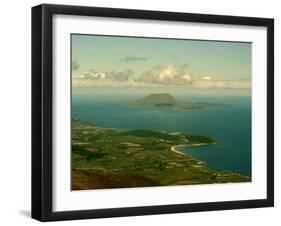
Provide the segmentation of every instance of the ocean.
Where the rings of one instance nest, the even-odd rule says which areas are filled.
[[[194,109],[181,109],[168,107],[150,108],[136,108],[121,106],[122,102],[135,100],[144,96],[122,96],[74,95],[72,98],[72,117],[91,122],[100,127],[115,128],[142,129],[164,130],[170,132],[178,131],[193,134],[197,134],[206,135],[214,138],[219,141],[219,144],[192,148],[182,147],[177,150],[190,154],[205,162],[209,167],[224,171],[238,172],[244,175],[251,176],[251,97],[247,96],[186,96],[181,95],[174,96],[176,100],[181,101],[206,102],[213,103],[224,103],[232,105],[224,108]]]

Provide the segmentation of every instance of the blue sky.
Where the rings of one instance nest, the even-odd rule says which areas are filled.
[[[136,77],[143,72],[160,65],[162,66],[171,64],[180,65],[188,64],[187,69],[196,80],[206,76],[210,76],[216,79],[228,79],[232,80],[241,79],[251,79],[251,43],[226,42],[186,40],[161,39],[141,38],[118,37],[108,36],[80,35],[72,35],[72,60],[74,60],[80,65],[78,70],[74,72],[74,76],[83,73],[88,70],[93,69],[100,71],[112,71],[110,70],[121,71],[130,68]],[[127,62],[121,60],[126,57],[134,57],[145,58],[145,60],[138,60]]]
[[[135,88],[147,90],[147,88],[154,92],[170,88],[181,87],[181,93],[185,92],[210,93],[214,93],[214,89],[219,90],[218,93],[224,90],[223,93],[236,93],[235,95],[243,94],[250,95],[251,89],[251,43],[198,40],[186,40],[132,37],[82,35],[72,34],[72,84],[73,88],[77,87],[122,88]],[[206,92],[206,89],[211,90]]]

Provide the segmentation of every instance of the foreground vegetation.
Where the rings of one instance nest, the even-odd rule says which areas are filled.
[[[174,185],[205,184],[214,183],[241,182],[245,182],[250,181],[250,178],[237,173],[227,172],[223,172],[207,167],[204,163],[190,155],[185,155],[175,150],[176,145],[212,145],[217,143],[217,141],[207,136],[178,133],[170,133],[162,131],[140,130],[113,129],[96,127],[94,124],[82,121],[78,119],[72,119],[72,190],[111,188]]]

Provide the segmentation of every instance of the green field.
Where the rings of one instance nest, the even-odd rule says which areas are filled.
[[[114,188],[177,185],[202,184],[237,182],[249,182],[250,178],[237,173],[229,172],[222,172],[208,167],[199,160],[190,155],[184,155],[175,151],[175,145],[215,145],[219,142],[214,139],[203,135],[187,134],[177,132],[173,133],[169,133],[164,131],[140,130],[133,130],[109,128],[100,128],[91,123],[82,121],[78,119],[72,119],[72,190]]]

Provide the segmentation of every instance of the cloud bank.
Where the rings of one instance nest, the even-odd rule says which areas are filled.
[[[206,76],[201,79],[195,80],[190,72],[186,71],[186,64],[182,66],[177,66],[173,64],[170,64],[165,66],[158,65],[140,75],[135,75],[135,72],[130,69],[126,69],[121,71],[108,71],[100,72],[93,69],[85,72],[81,75],[72,78],[72,83],[73,87],[184,87],[209,89],[210,88],[231,88],[235,89],[240,88],[251,88],[251,80],[217,80],[213,79],[209,76]]]

